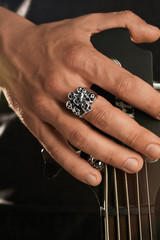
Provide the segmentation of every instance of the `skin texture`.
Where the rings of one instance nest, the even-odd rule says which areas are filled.
[[[81,120],[65,107],[68,93],[75,90],[79,86],[90,88],[93,83],[99,86],[157,119],[160,119],[160,94],[141,79],[128,72],[94,49],[90,41],[91,36],[103,30],[118,27],[124,27],[129,29],[132,40],[138,43],[155,41],[160,37],[160,33],[159,29],[148,24],[130,11],[119,12],[115,13],[100,13],[87,15],[73,19],[69,19],[57,22],[44,24],[38,26],[19,16],[5,9],[0,8],[0,20],[1,24],[0,33],[0,84],[11,108],[14,110],[21,120],[57,162],[72,175],[76,178],[85,183],[93,185],[98,185],[101,180],[101,174],[87,163],[84,159],[80,158],[68,144],[67,140],[73,145],[98,159],[130,173],[138,172],[142,167],[144,161],[139,153],[143,154],[153,160],[160,157],[160,139],[152,133],[139,125],[132,119],[118,109],[114,107],[103,98],[99,96],[93,104],[92,111],[85,115]],[[103,136],[91,128],[88,124],[88,122],[121,141],[132,148],[132,150],[122,146]]]

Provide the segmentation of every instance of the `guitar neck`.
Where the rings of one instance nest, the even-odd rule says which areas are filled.
[[[103,179],[104,186],[103,197],[103,201],[101,205],[101,213],[103,225],[102,229],[103,229],[102,239],[109,240],[121,239],[125,240],[149,239],[151,240],[156,239],[155,208],[155,201],[158,189],[159,189],[159,181],[160,163],[158,162],[151,164],[145,162],[143,169],[137,174],[130,175],[123,172],[110,166],[105,165],[105,169]],[[103,54],[112,59],[116,59],[115,62],[119,62],[125,69],[138,76],[151,85],[153,85],[152,58],[152,53],[138,48],[131,42],[128,31],[125,29],[111,29],[93,36],[91,40],[93,46]],[[141,125],[160,136],[160,123],[146,114],[116,98],[102,89],[96,86],[92,86],[92,89],[99,94],[133,118]],[[154,83],[155,88],[160,88],[159,84]]]

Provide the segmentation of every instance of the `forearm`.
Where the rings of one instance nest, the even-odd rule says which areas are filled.
[[[30,28],[35,25],[26,19],[2,7],[0,7],[0,87],[5,87],[7,83],[8,78],[9,80],[8,74],[12,74],[13,75],[15,73],[14,68],[15,67],[11,66],[10,59],[15,59],[16,61],[16,56],[20,50],[20,48],[19,50],[20,44],[23,40],[28,30],[28,35]]]

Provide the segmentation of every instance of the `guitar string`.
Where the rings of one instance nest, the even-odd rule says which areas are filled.
[[[128,224],[128,234],[129,240],[133,239],[132,238],[131,225],[130,206],[129,197],[128,180],[127,173],[125,173],[125,180],[126,196],[127,206]],[[120,108],[130,117],[134,119],[135,118],[135,114],[134,109],[131,105],[127,104],[121,100],[117,98],[116,105]],[[138,210],[138,214],[139,230],[140,240],[142,240],[142,232],[141,217],[141,213],[140,208],[141,210],[140,202],[139,185],[139,181],[138,172],[136,175],[136,184],[137,194]]]
[[[117,175],[116,168],[113,168],[114,172],[114,178],[115,194],[116,208],[116,212],[117,228],[117,236],[118,238],[116,239],[120,240],[120,225],[119,212],[119,208],[118,195],[117,180]],[[111,59],[113,62],[121,67],[122,67],[121,63],[116,59],[111,58]],[[116,102],[115,100],[115,104],[116,106]],[[117,106],[118,108],[120,107],[118,106]]]
[[[146,184],[147,188],[148,210],[149,214],[149,220],[150,232],[151,240],[153,240],[152,223],[151,213],[150,198],[150,194],[148,180],[148,175],[147,164],[145,161]],[[142,240],[142,232],[141,215],[140,197],[139,188],[139,177],[138,173],[136,173],[136,177],[137,193],[138,209],[139,227],[140,240]],[[116,205],[117,219],[117,223],[118,239],[120,239],[120,229],[119,212],[118,194],[117,187],[117,181],[116,170],[114,167],[114,173],[115,189]],[[129,196],[128,191],[128,182],[127,175],[125,172],[125,180],[126,190],[127,208],[128,218],[129,236],[129,240],[131,239],[131,229],[130,212]],[[120,66],[122,66],[120,62],[118,60],[114,59],[112,59],[114,62]],[[134,118],[134,107],[133,109],[133,117],[131,113],[131,117]],[[122,103],[123,105],[123,102]]]
[[[117,239],[120,240],[121,239],[120,234],[120,226],[119,211],[119,207],[118,194],[117,179],[117,175],[116,168],[113,168],[114,172],[114,179],[115,193],[116,208],[116,213],[117,227]]]
[[[129,240],[133,239],[132,238],[131,223],[130,206],[129,196],[128,181],[127,173],[126,172],[124,173],[125,179],[125,186],[126,194],[127,210],[127,214],[128,218],[127,216],[128,224],[128,234]],[[130,105],[117,98],[115,98],[115,105],[120,109],[124,111],[129,117],[134,118],[134,108]],[[130,113],[127,113],[127,109],[130,110]]]
[[[122,110],[130,117],[134,119],[135,118],[135,114],[134,109],[131,105],[127,104],[121,100],[117,98],[115,98],[115,104],[118,108]],[[131,231],[131,225],[130,208],[129,195],[128,186],[128,182],[127,173],[125,173],[125,179],[126,197],[127,205],[128,223],[128,230],[129,240],[131,240],[132,236]],[[138,173],[136,173],[136,177],[137,193],[138,208],[138,212],[139,226],[140,240],[142,240],[142,231],[141,220],[140,201],[139,186],[139,182]],[[115,63],[122,67],[121,63],[116,59],[112,59]],[[117,221],[119,224],[118,218]],[[120,231],[119,228],[118,231]],[[130,111],[127,111],[128,110]],[[117,204],[116,205],[117,207]],[[118,217],[118,214],[117,215]]]
[[[144,164],[145,164],[145,175],[146,181],[147,195],[148,208],[149,220],[149,224],[150,234],[151,240],[153,240],[153,234],[152,225],[151,210],[150,194],[149,187],[149,183],[148,179],[149,181],[148,174],[148,168],[146,160]]]
[[[142,237],[142,230],[141,215],[141,209],[140,200],[140,196],[139,181],[139,175],[140,174],[136,173],[136,182],[137,194],[138,208],[138,215],[139,229],[139,234],[140,240],[144,239]]]
[[[149,222],[150,234],[151,240],[153,240],[153,232],[152,223],[151,208],[150,196],[149,183],[148,170],[148,166],[146,160],[145,163],[145,175],[146,181],[147,197],[148,206]],[[154,90],[155,89],[159,91],[160,91],[160,84],[158,83],[153,83]]]
[[[104,191],[104,208],[105,214],[104,219],[105,235],[105,240],[109,240],[109,219],[108,215],[109,217],[108,208],[108,167],[106,163],[105,165],[104,180],[104,186],[105,184]]]
[[[149,219],[149,223],[150,235],[151,239],[149,240],[153,240],[153,234],[152,223],[151,210],[150,195],[149,186],[148,179],[149,181],[148,174],[148,170],[147,163],[145,160],[145,177],[146,181],[147,197],[148,209]],[[139,192],[140,194],[139,185],[139,177],[138,173],[136,173],[136,177],[137,189],[138,207],[139,223],[140,236],[140,240],[142,239],[142,230],[141,215],[140,208],[141,210],[140,203],[140,196]],[[153,87],[158,90],[160,89],[160,84],[157,84],[157,85],[153,83]]]
[[[127,174],[125,171],[124,175],[125,173],[125,183],[126,195],[127,207],[128,221],[128,230],[129,240],[133,239],[132,238],[131,235],[132,237],[131,230],[131,224],[130,209],[129,194],[128,185],[128,181]]]
[[[125,173],[125,181],[126,195],[127,207],[128,219],[127,217],[128,221],[128,228],[129,240],[131,240],[131,226],[130,211],[129,194],[128,188],[128,184],[127,173]],[[117,221],[117,228],[118,236],[120,239],[120,230],[119,213],[119,207],[118,198],[117,183],[117,179],[116,170],[114,167],[114,176],[116,188],[115,192],[116,202]],[[123,109],[125,105],[125,103],[121,100],[117,98],[115,98],[115,102],[116,108],[117,106],[120,110],[121,108]],[[112,59],[115,63],[121,67],[122,67],[121,63],[116,59]]]
[[[139,230],[139,234],[140,240],[142,240],[142,232],[141,215],[141,208],[140,201],[139,184],[139,175],[140,174],[136,173],[136,183],[137,195],[138,211],[138,216]],[[125,177],[126,193],[127,205],[128,221],[129,238],[129,240],[130,240],[132,235],[131,234],[131,226],[130,209],[129,197],[128,188],[128,182],[127,173],[125,173]],[[133,119],[135,119],[135,113],[134,109],[131,105],[127,104],[125,104],[125,106],[126,114]],[[131,110],[130,111],[130,113],[127,113],[127,109]]]

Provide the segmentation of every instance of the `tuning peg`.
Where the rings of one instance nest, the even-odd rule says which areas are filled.
[[[160,91],[160,83],[155,82],[154,81],[153,86],[155,89]]]

